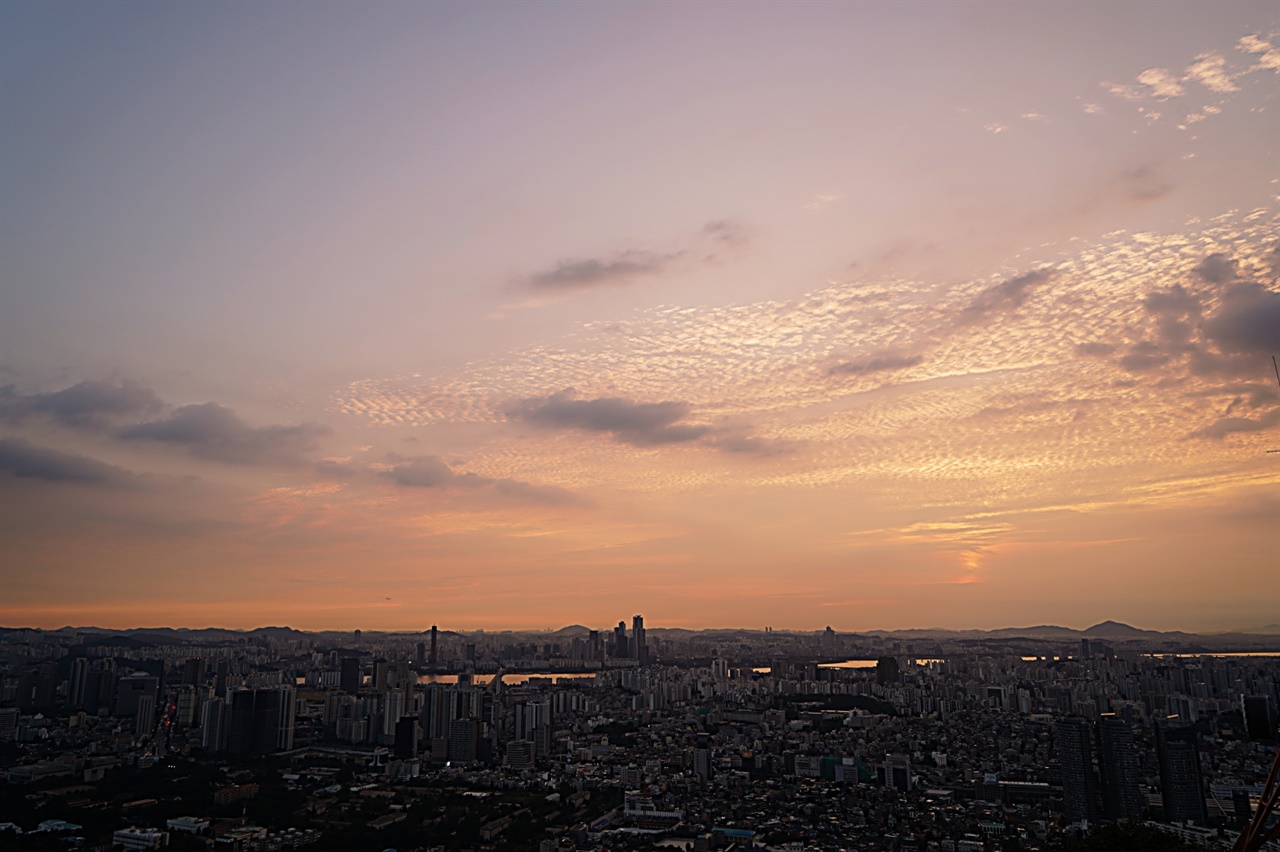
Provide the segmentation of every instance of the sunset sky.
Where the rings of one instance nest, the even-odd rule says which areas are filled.
[[[3,3],[0,14],[0,624],[401,630],[605,626],[641,612],[650,626],[857,630],[1126,622],[1151,629],[1226,630],[1280,623],[1280,452],[1280,394],[1271,356],[1280,352],[1280,15],[1268,2],[1158,3],[1055,3]]]

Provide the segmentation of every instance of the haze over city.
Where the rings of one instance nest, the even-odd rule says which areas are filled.
[[[1275,4],[1078,3],[622,4],[3,4],[0,14],[0,622],[7,626],[164,626],[386,631],[603,627],[642,611],[652,627],[873,630],[1061,625],[1081,629],[1110,618],[1148,629],[1208,632],[1262,628],[1280,620],[1280,398],[1272,356],[1280,352],[1280,21]]]

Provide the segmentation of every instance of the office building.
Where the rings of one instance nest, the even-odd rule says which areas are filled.
[[[1092,733],[1088,721],[1079,717],[1068,717],[1058,721],[1055,727],[1055,744],[1061,772],[1064,813],[1071,822],[1094,821],[1098,818],[1097,784],[1093,763]]]
[[[1201,825],[1207,825],[1207,812],[1198,749],[1198,738],[1194,727],[1184,724],[1176,716],[1156,724],[1156,740],[1163,805],[1166,820],[1173,822],[1193,821]]]
[[[1115,820],[1142,820],[1146,814],[1146,801],[1139,787],[1140,769],[1134,743],[1133,731],[1130,725],[1114,714],[1103,714],[1098,724],[1099,756],[1104,814],[1107,818]]]

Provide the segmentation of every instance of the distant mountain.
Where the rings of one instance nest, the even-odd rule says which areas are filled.
[[[577,624],[564,627],[549,635],[565,638],[570,638],[580,636],[587,636],[591,632],[590,628]]]
[[[1080,632],[1074,629],[1053,625],[1040,625],[1024,628],[1002,628],[989,631],[986,635],[995,638],[1033,637],[1038,638],[1069,638],[1079,636]]]
[[[1143,630],[1115,621],[1109,620],[1088,628],[1081,633],[1086,636],[1094,636],[1108,638],[1141,638],[1159,635],[1159,631]]]

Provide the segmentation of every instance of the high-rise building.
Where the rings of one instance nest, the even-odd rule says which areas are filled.
[[[910,766],[910,759],[908,755],[899,754],[887,755],[882,768],[885,785],[906,793],[911,790],[913,785]]]
[[[156,696],[152,694],[142,694],[138,698],[134,721],[134,730],[136,735],[141,736],[149,734],[155,727],[156,703]]]
[[[629,657],[629,646],[625,622],[620,621],[614,631],[614,645],[613,656],[618,659],[624,659]]]
[[[69,685],[69,700],[72,707],[76,709],[82,709],[86,706],[85,702],[89,671],[89,660],[85,657],[78,657],[73,659]]]
[[[633,627],[631,641],[631,657],[637,660],[640,665],[645,665],[648,661],[648,651],[643,616],[638,614],[633,617]]]
[[[202,685],[205,679],[206,665],[206,661],[202,658],[188,658],[184,663],[182,685],[198,686]]]
[[[1175,716],[1156,724],[1156,742],[1165,817],[1170,822],[1194,821],[1202,825],[1207,825],[1207,813],[1198,750],[1198,738],[1194,727],[1183,723]]]
[[[226,700],[216,696],[204,702],[201,712],[201,745],[210,752],[221,752],[227,750],[229,725],[229,706]]]
[[[295,690],[288,686],[236,690],[231,693],[227,750],[234,754],[267,754],[292,748],[295,718]]]
[[[428,665],[434,668],[438,663],[438,629],[436,625],[432,625],[430,631],[430,643]]]
[[[479,722],[473,719],[456,719],[450,722],[447,749],[447,760],[465,763],[474,762],[477,758],[477,750],[479,738]]]
[[[417,718],[410,716],[404,716],[396,721],[394,728],[394,753],[397,758],[404,759],[416,758],[418,754],[419,726]]]
[[[1064,813],[1071,822],[1096,820],[1098,815],[1097,796],[1097,784],[1093,764],[1092,735],[1088,721],[1079,717],[1069,717],[1059,720],[1055,727],[1056,748],[1061,772]]]
[[[1102,716],[1098,724],[1099,751],[1104,812],[1107,818],[1117,820],[1140,820],[1146,816],[1146,801],[1139,787],[1140,770],[1136,753],[1132,728],[1118,716],[1109,713]]]
[[[710,782],[713,773],[710,750],[706,748],[698,748],[693,750],[692,761],[692,768],[695,776],[701,784],[706,784]]]
[[[127,677],[122,678],[117,682],[115,712],[117,716],[127,718],[136,715],[140,698],[145,695],[150,695],[154,704],[159,688],[159,678],[135,671]]]
[[[896,658],[892,657],[884,657],[877,660],[876,671],[876,679],[878,684],[885,685],[898,683],[900,679],[900,673],[899,664]]]
[[[340,679],[340,689],[344,692],[354,695],[359,693],[361,685],[361,669],[359,657],[345,657],[341,660]]]
[[[1254,696],[1241,695],[1241,710],[1247,734],[1250,740],[1274,740],[1277,736],[1277,717],[1270,698],[1266,695]]]

